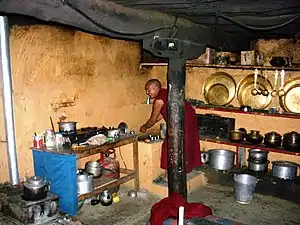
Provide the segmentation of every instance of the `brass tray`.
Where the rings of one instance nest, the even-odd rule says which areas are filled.
[[[296,113],[300,113],[300,77],[298,77],[287,81],[284,85],[283,90],[285,91],[285,95],[279,97],[280,106],[286,111],[289,112]]]
[[[206,101],[210,104],[214,105],[223,106],[229,104],[233,99],[235,95],[236,87],[236,83],[232,76],[227,73],[223,72],[218,72],[211,75],[204,84],[203,87],[203,93]]]
[[[260,75],[258,75],[257,80],[257,88],[268,90],[269,94],[268,96],[260,95],[253,96],[251,93],[252,89],[254,89],[254,76],[255,75],[251,74],[241,80],[238,85],[237,90],[237,98],[240,105],[246,105],[251,107],[254,109],[263,109],[267,108],[270,104],[272,100],[271,92],[273,89],[272,85],[269,80],[264,77]]]

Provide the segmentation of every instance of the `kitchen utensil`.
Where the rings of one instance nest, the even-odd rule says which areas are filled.
[[[247,130],[244,128],[239,128],[238,130],[244,133],[244,137],[247,133]]]
[[[94,187],[94,182],[93,175],[86,173],[79,173],[81,174],[77,174],[77,194],[80,195],[88,193],[92,191],[93,191]]]
[[[211,75],[204,84],[203,87],[203,93],[206,100],[209,104],[218,105],[222,106],[225,105],[229,104],[233,99],[235,95],[236,85],[236,83],[232,76],[224,72],[218,72],[216,73]]]
[[[25,179],[23,187],[23,196],[22,196],[24,200],[33,201],[41,200],[42,199],[46,197],[47,197],[47,192],[49,191],[50,187],[50,183],[44,178],[40,176],[31,176],[33,177],[25,178]]]
[[[280,78],[281,82],[280,87],[278,92],[278,96],[280,97],[284,95],[285,93],[284,88],[283,90],[284,83],[285,71],[283,70],[281,70],[280,74],[281,80]]]
[[[120,136],[120,132],[121,132],[120,128],[109,128],[107,132],[108,132],[108,137],[113,138],[119,138]]]
[[[219,170],[228,170],[233,168],[234,164],[235,154],[233,151],[221,149],[213,149],[204,154],[208,154],[208,164],[211,168]]]
[[[244,140],[244,136],[245,136],[244,132],[243,132],[239,130],[233,130],[229,132],[229,140],[235,142],[240,142]]]
[[[242,107],[241,105],[239,109],[242,111],[247,112],[252,112],[252,108],[249,106],[242,105]]]
[[[283,135],[282,145],[284,148],[284,149],[296,152],[300,152],[300,134],[294,131],[292,131]]]
[[[257,85],[257,81],[258,71],[259,70],[255,69],[254,74],[254,87],[251,92],[251,94],[255,96],[256,95],[258,94]]]
[[[269,152],[267,151],[262,150],[258,149],[249,149],[248,152],[249,153],[248,160],[252,161],[250,162],[259,163],[266,163],[268,160],[268,156]]]
[[[129,133],[128,132],[128,126],[125,122],[121,122],[118,126],[119,130],[120,128],[120,133],[125,134]]]
[[[273,97],[276,97],[278,93],[277,90],[277,86],[278,74],[278,70],[275,70],[274,75],[274,88],[271,93],[272,98]]]
[[[103,168],[101,164],[99,162],[95,161],[90,161],[85,164],[85,172],[90,173],[88,174],[93,174],[94,178],[97,178],[101,176],[102,174]]]
[[[248,170],[256,172],[267,172],[268,168],[268,164],[271,162],[267,160],[267,162],[262,163],[258,163],[252,162],[252,161],[248,159]]]
[[[275,132],[270,132],[266,134],[265,135],[264,140],[264,144],[269,147],[277,147],[281,146],[282,140],[282,136],[279,134]]]
[[[50,121],[52,129],[54,132],[55,134],[55,130],[52,118],[50,115]]]
[[[274,58],[273,56],[269,63],[273,66],[276,67],[281,67],[287,65],[288,62],[287,61],[284,57],[280,57],[276,56]]]
[[[270,95],[266,96],[262,95],[252,95],[251,91],[254,89],[254,76],[251,74],[242,79],[238,84],[237,91],[237,98],[240,105],[246,105],[256,109],[263,109],[267,107],[268,107],[272,100],[272,96]],[[273,88],[269,80],[258,74],[257,79],[258,81],[259,79],[259,85],[255,85],[258,87],[256,87],[257,89],[266,90],[270,93]]]
[[[252,130],[250,130],[250,134],[249,132],[246,136],[246,141],[252,144],[261,144],[263,140],[263,136],[260,133],[260,131]]]
[[[241,204],[248,204],[252,201],[253,197],[253,194],[255,190],[255,188],[259,180],[253,176],[246,174],[242,174],[236,175],[235,173],[234,178],[234,197],[236,201],[237,202]]]
[[[297,170],[299,166],[300,165],[293,162],[285,161],[273,161],[272,164],[272,176],[280,179],[287,180],[294,180],[297,175]]]
[[[76,126],[77,122],[71,121],[67,122],[58,122],[59,128],[59,132],[69,132],[76,131]]]
[[[107,206],[111,205],[113,201],[112,194],[107,190],[106,190],[100,194],[99,198],[100,202],[103,206]]]
[[[300,93],[300,77],[296,77],[298,78],[291,79],[285,82],[284,87],[283,85],[283,90],[285,93],[285,95],[279,97],[280,106],[286,111],[289,112],[300,113],[300,103],[299,99]]]
[[[268,96],[269,94],[269,92],[265,87],[262,92],[263,97],[264,96]],[[268,80],[267,73],[264,71],[262,71],[263,77],[265,78],[265,82],[269,81]]]

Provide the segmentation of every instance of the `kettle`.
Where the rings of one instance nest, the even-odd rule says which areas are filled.
[[[102,192],[99,198],[100,202],[103,206],[108,206],[112,204],[113,200],[112,194],[107,190],[103,191],[105,192]]]

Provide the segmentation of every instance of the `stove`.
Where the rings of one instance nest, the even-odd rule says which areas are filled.
[[[85,127],[74,131],[68,132],[64,132],[62,133],[64,137],[69,137],[71,144],[77,144],[86,142],[89,138],[94,136],[98,134],[105,134],[107,135],[105,128],[91,127]]]
[[[21,224],[44,224],[48,222],[52,221],[56,219],[60,216],[59,213],[59,206],[58,197],[54,194],[49,192],[46,198],[36,201],[27,201],[23,199],[21,193],[11,196],[7,196],[7,201],[5,206],[3,206],[3,210],[4,214],[16,221],[21,222]]]

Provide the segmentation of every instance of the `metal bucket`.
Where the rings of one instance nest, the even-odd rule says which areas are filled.
[[[238,175],[234,175],[234,197],[236,201],[237,202],[241,204],[248,204],[252,201],[254,192],[256,187],[256,185],[259,180],[253,176],[246,174],[242,174]]]

